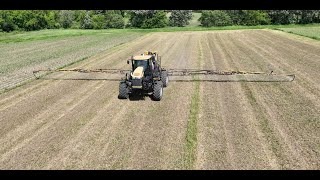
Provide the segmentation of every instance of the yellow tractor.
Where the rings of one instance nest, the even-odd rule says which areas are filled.
[[[296,75],[277,75],[272,71],[268,73],[262,72],[229,71],[225,71],[208,69],[164,69],[161,65],[161,56],[159,56],[157,52],[147,51],[144,53],[136,56],[132,56],[127,62],[127,64],[131,64],[131,70],[115,69],[58,69],[54,70],[50,69],[40,70],[33,71],[34,76],[38,79],[39,78],[36,74],[43,71],[52,72],[68,72],[91,73],[123,74],[125,74],[125,77],[121,78],[119,86],[119,92],[118,99],[126,99],[135,94],[142,95],[151,95],[151,98],[156,101],[160,101],[163,96],[163,88],[168,86],[170,76],[170,82],[174,81],[179,82],[200,81],[223,82],[286,82],[293,81]],[[108,80],[107,76],[104,80]]]
[[[128,73],[126,73],[126,77],[120,82],[119,89],[119,99],[126,99],[132,94],[138,94],[142,95],[147,94],[152,95],[152,99],[158,101],[162,99],[163,93],[163,88],[168,86],[169,81],[168,72],[163,68],[161,68],[161,58],[156,52],[152,52],[148,51],[143,54],[136,56],[132,56],[130,60],[127,61],[127,63],[132,65],[132,70]]]

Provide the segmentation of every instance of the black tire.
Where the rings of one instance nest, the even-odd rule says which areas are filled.
[[[153,90],[152,99],[156,101],[160,101],[163,95],[163,86],[162,81],[159,81],[155,83],[154,86]]]
[[[163,84],[163,87],[167,87],[169,83],[169,79],[168,72],[166,71],[162,71],[161,76],[161,80]]]
[[[128,99],[129,97],[128,89],[126,83],[120,83],[119,86],[119,93],[118,98],[121,99]]]

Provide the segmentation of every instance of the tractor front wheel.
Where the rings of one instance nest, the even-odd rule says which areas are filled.
[[[161,79],[163,84],[163,87],[167,87],[169,82],[168,72],[166,71],[162,71],[161,75]]]
[[[154,84],[153,92],[152,96],[153,100],[158,101],[160,101],[163,95],[163,86],[162,81],[158,81],[158,82]]]
[[[121,99],[128,99],[129,97],[128,89],[126,83],[120,83],[119,88],[119,93],[118,98]]]

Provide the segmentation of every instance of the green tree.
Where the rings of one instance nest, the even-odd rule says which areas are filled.
[[[166,15],[166,12],[162,10],[139,10],[135,11],[131,11],[131,15],[129,21],[129,22],[132,27],[143,28],[159,28],[164,27],[168,25],[168,19]]]
[[[74,11],[74,20],[70,28],[75,29],[80,29],[83,27],[81,27],[85,17],[86,13],[86,11],[84,10],[78,10]]]
[[[173,10],[171,13],[171,15],[169,19],[170,25],[173,26],[178,26],[180,27],[188,25],[190,20],[192,19],[192,10]]]
[[[157,11],[156,11],[152,17],[146,19],[141,27],[144,28],[159,28],[166,27],[168,24],[168,19],[166,15],[166,12],[164,11],[159,11],[161,10]]]
[[[12,13],[13,15],[12,11],[4,10],[0,10],[0,29],[3,31],[8,32],[18,29],[17,25],[14,24],[13,18]]]
[[[65,28],[70,28],[73,22],[74,18],[74,12],[70,10],[62,10],[61,12],[60,10],[59,17],[59,21],[62,27]]]
[[[81,28],[86,29],[92,29],[93,28],[92,23],[91,14],[90,16],[90,11],[87,11],[81,25]]]
[[[122,17],[121,11],[115,11],[109,10],[105,12],[106,22],[106,27],[109,28],[123,28],[124,26],[125,25],[123,15]]]
[[[95,14],[97,15],[93,15],[92,18],[92,27],[95,29],[102,29],[106,27],[106,20],[104,15],[100,14]]]
[[[243,10],[242,13],[242,20],[241,25],[261,25],[270,24],[270,22],[271,20],[266,12],[259,10]]]
[[[299,19],[300,18],[295,16],[299,14],[299,12],[287,10],[270,10],[269,9],[268,14],[271,19],[271,24],[288,24],[297,23],[297,19]]]
[[[267,12],[266,11],[258,10],[227,10],[224,12],[228,13],[228,14],[232,20],[232,24],[235,25],[261,25],[270,24],[271,20]]]
[[[318,11],[316,10],[301,10],[301,18],[299,22],[299,23],[304,24],[313,23],[318,22]]]
[[[56,28],[60,28],[60,23],[58,22],[59,16],[58,11],[47,11],[47,12],[44,18],[45,18],[45,19],[47,23],[47,28],[52,29]]]
[[[14,11],[13,16],[13,20],[16,25],[21,29],[29,31],[34,30],[39,30],[47,27],[47,22],[45,18],[46,12],[47,11],[39,10],[31,10],[33,11],[28,10],[25,10],[21,11]]]
[[[225,26],[232,25],[232,21],[230,17],[226,12],[219,10],[206,10],[208,11],[203,11],[201,16],[199,19],[200,22],[202,26],[208,27],[215,26]]]

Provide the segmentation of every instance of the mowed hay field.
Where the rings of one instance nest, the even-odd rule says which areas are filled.
[[[320,68],[320,45],[318,41],[278,31],[266,30],[233,30],[231,31],[213,31],[149,33],[135,40],[101,52],[67,68],[129,68],[125,60],[133,54],[138,54],[147,50],[157,50],[162,56],[162,64],[168,68],[196,68],[253,71],[271,71],[280,74],[296,74],[296,79],[292,82],[262,82],[258,83],[248,82],[171,82],[165,90],[163,99],[158,103],[148,98],[132,101],[118,99],[118,82],[98,80],[66,80],[69,75],[61,73],[55,73],[0,95],[0,169],[320,169],[320,76],[318,72]]]

